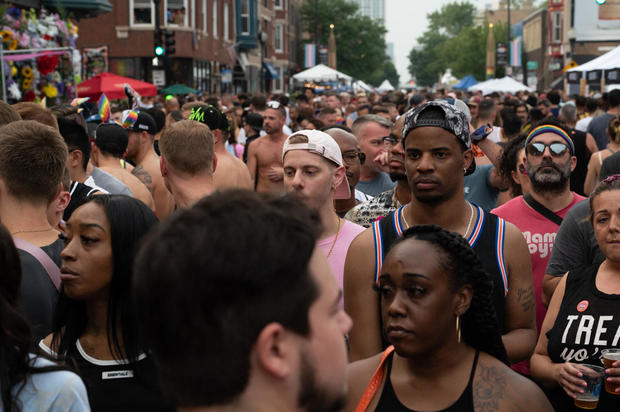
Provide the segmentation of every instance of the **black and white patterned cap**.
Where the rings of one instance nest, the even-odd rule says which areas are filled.
[[[423,104],[415,108],[406,114],[406,116],[402,131],[403,142],[411,131],[419,127],[437,127],[442,128],[454,134],[468,149],[472,147],[470,136],[469,125],[466,115],[462,110],[446,101],[434,100]],[[419,119],[420,114],[432,106],[441,108],[445,115],[445,119]]]

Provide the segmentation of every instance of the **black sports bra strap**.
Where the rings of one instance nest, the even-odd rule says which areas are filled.
[[[467,387],[472,387],[473,381],[475,374],[476,369],[479,355],[479,351],[477,350],[476,350],[474,359],[470,376]]]

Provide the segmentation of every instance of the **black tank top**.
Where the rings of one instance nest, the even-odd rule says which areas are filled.
[[[485,211],[477,205],[473,205],[478,211],[478,216],[473,229],[467,240],[480,259],[485,270],[491,277],[493,284],[493,301],[497,316],[500,331],[504,334],[505,296],[508,291],[508,279],[504,259],[504,239],[506,227],[506,223],[503,219]],[[373,223],[373,229],[375,256],[375,282],[377,282],[381,271],[381,267],[387,251],[398,237],[402,236],[403,230],[401,219],[403,206],[381,219]],[[389,345],[382,335],[383,350]]]
[[[85,353],[78,341],[66,355],[75,361],[77,371],[86,386],[91,410],[95,412],[100,411],[130,412],[135,411],[172,412],[176,409],[165,401],[158,381],[156,369],[151,357],[142,355],[135,365],[125,363],[113,360],[101,360],[95,359]]]
[[[620,347],[620,294],[606,294],[598,290],[595,283],[599,265],[572,271],[567,275],[565,292],[554,326],[547,332],[548,342],[547,350],[552,363],[559,363],[567,362],[582,364],[602,365],[600,358],[603,349]],[[573,400],[567,396],[560,386],[551,391],[549,398],[556,410],[569,411],[582,411],[573,405]],[[620,411],[620,395],[610,395],[602,388],[597,411]]]
[[[386,379],[382,393],[376,408],[374,412],[415,412],[401,403],[394,391],[391,381],[391,373],[392,361],[394,352],[392,352],[387,360],[387,374]],[[449,407],[438,412],[475,412],[473,401],[473,391],[472,386],[478,359],[479,353],[476,349],[476,351],[468,383],[465,389],[456,402]]]

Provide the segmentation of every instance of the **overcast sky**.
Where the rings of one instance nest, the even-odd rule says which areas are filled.
[[[407,82],[410,78],[407,68],[408,64],[408,55],[413,46],[416,45],[416,40],[427,29],[427,14],[440,9],[443,5],[456,1],[454,0],[385,0],[386,26],[387,30],[386,41],[394,43],[394,52],[395,64],[400,76],[401,83]],[[497,4],[496,0],[468,0],[479,9],[484,9],[486,4]]]

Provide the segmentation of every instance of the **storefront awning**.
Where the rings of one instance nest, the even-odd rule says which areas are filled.
[[[43,5],[50,8],[57,9],[61,8],[68,11],[72,11],[79,15],[92,16],[106,12],[110,12],[112,9],[112,5],[109,0],[43,0]]]
[[[263,64],[266,70],[266,75],[270,77],[272,79],[279,79],[280,77],[278,72],[272,63],[268,62],[263,62]]]

